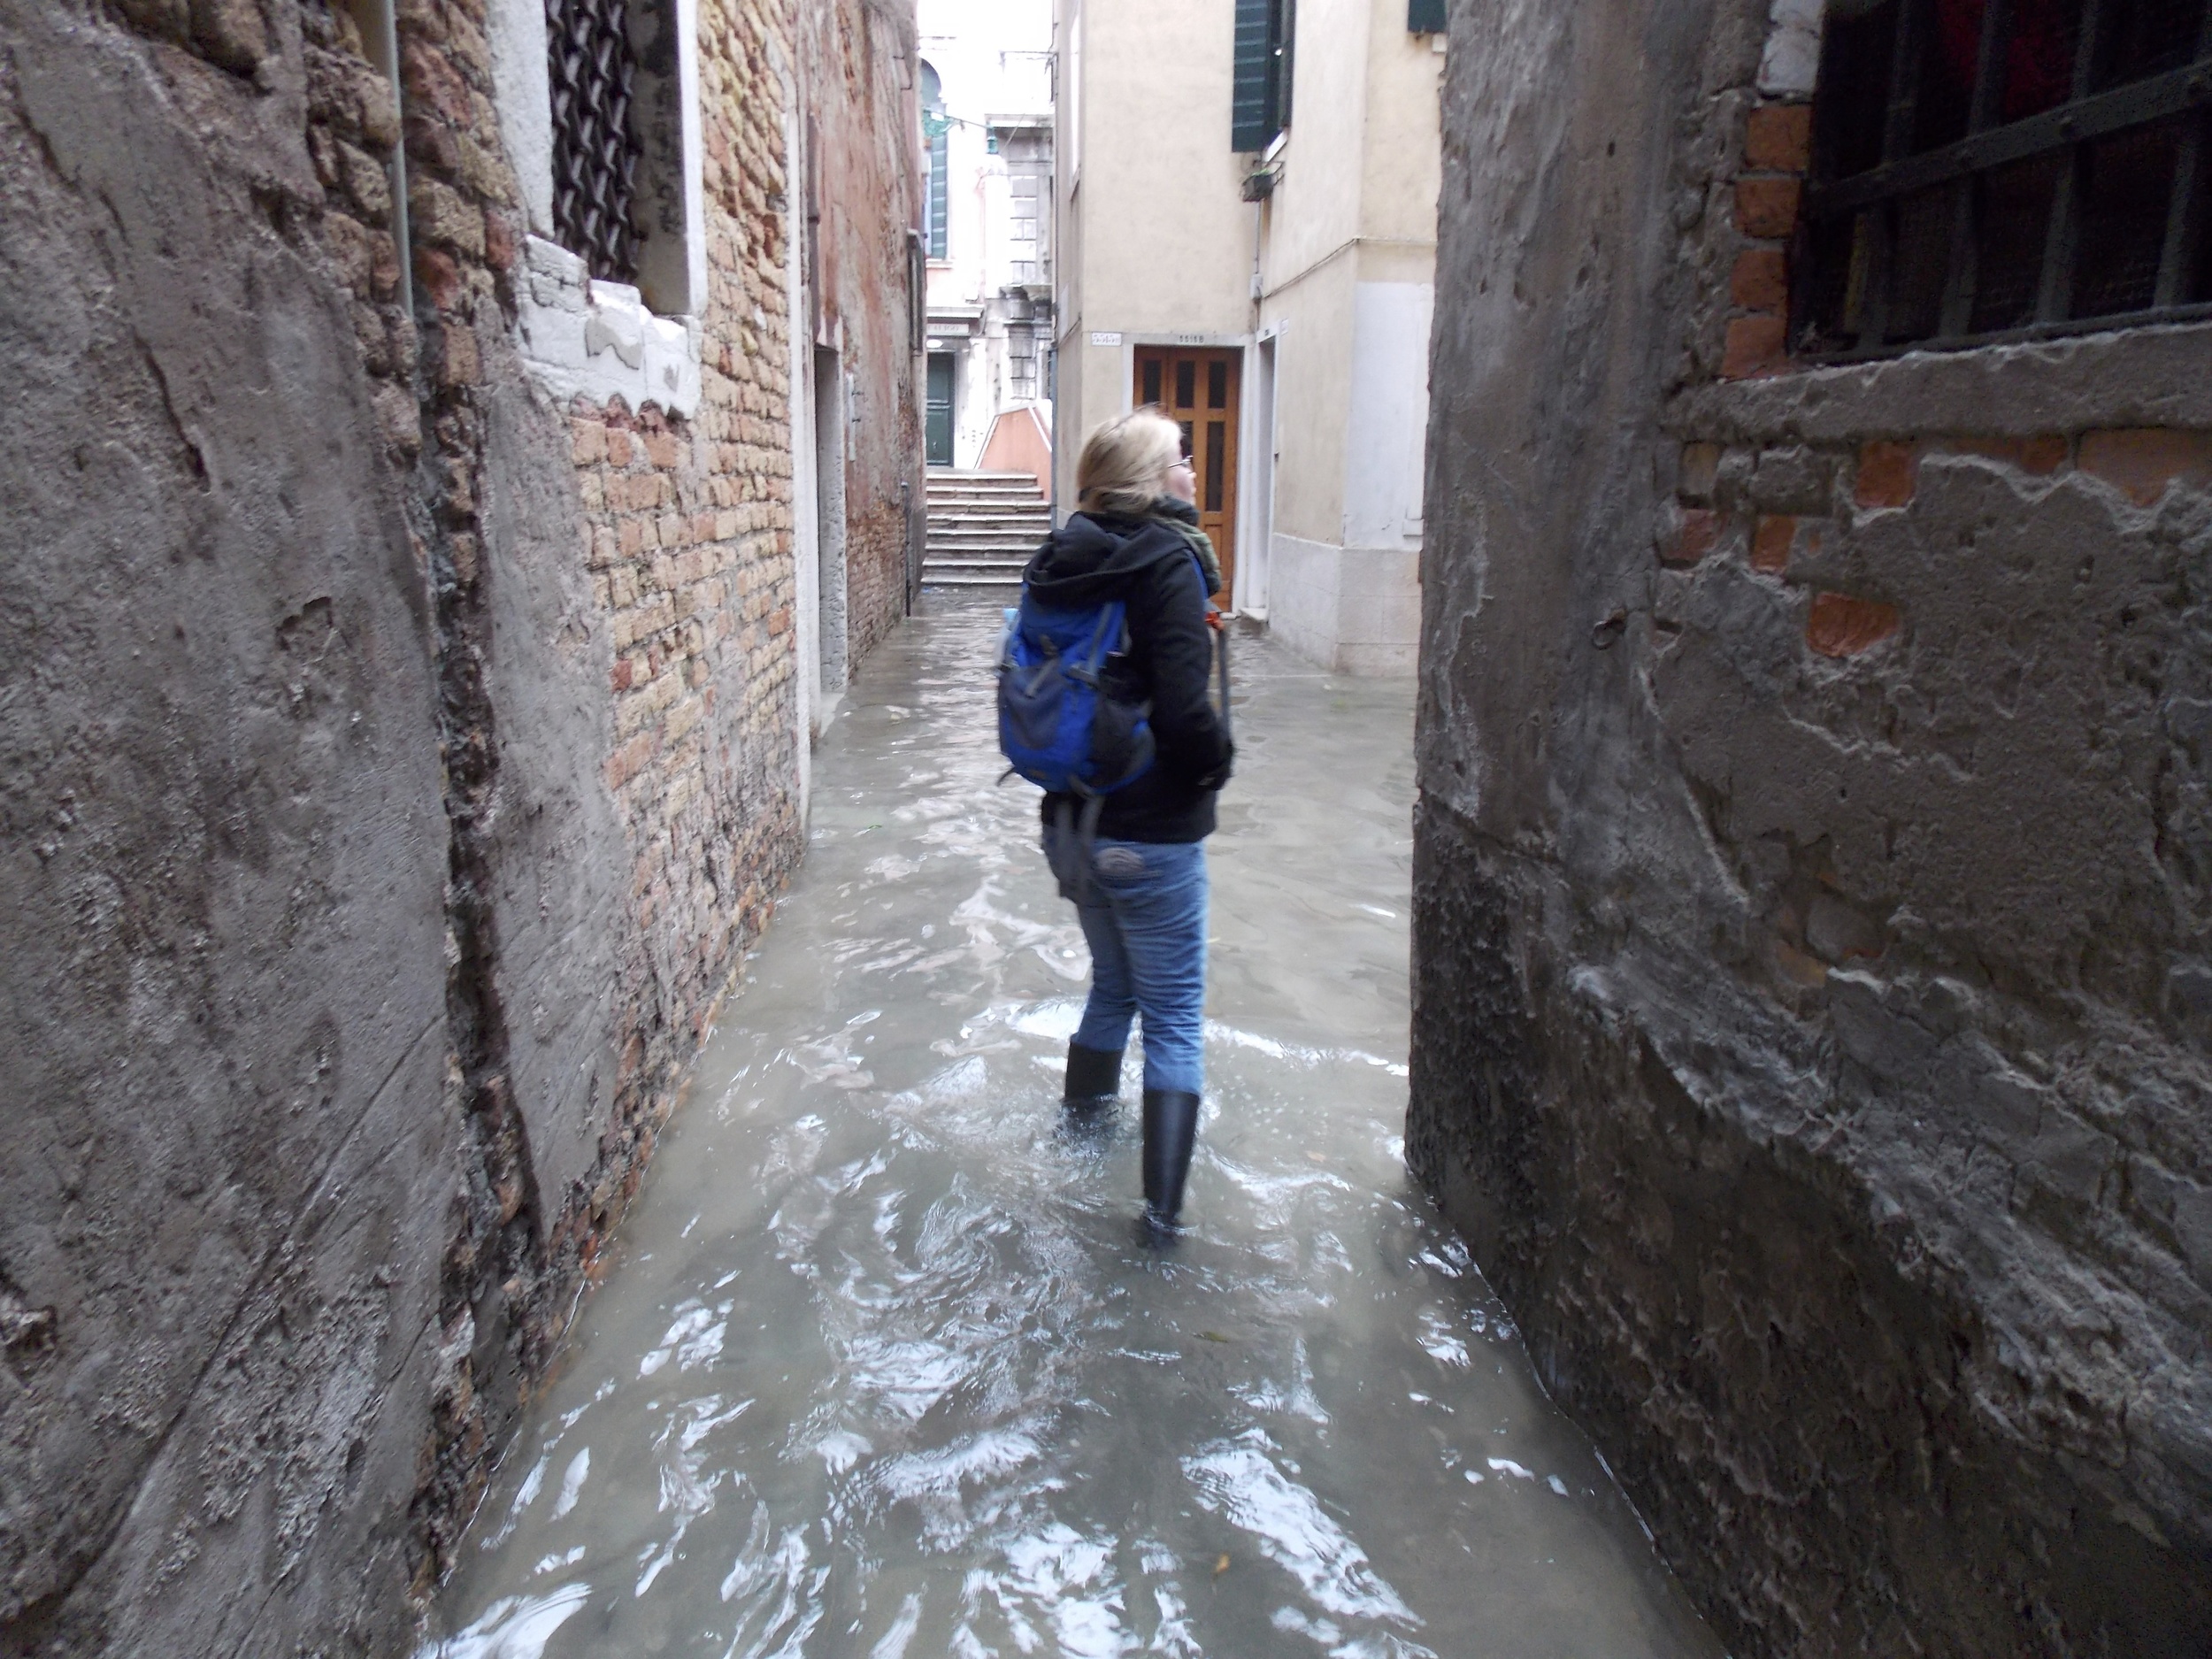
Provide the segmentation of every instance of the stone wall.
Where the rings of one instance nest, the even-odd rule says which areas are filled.
[[[523,357],[517,309],[534,272],[479,0],[409,0],[397,10],[398,97],[350,12],[313,0],[126,0],[116,10],[0,2],[0,202],[11,299],[0,356],[27,430],[0,463],[16,542],[4,608],[5,1080],[19,1140],[0,1183],[0,1653],[395,1653],[411,1644],[411,1602],[435,1582],[676,1098],[681,1074],[801,849],[792,534],[787,91],[796,42],[789,7],[708,0],[700,6],[707,281],[693,412],[549,394]],[[882,172],[911,167],[897,110],[855,105],[822,117],[886,147]],[[875,285],[870,338],[904,340],[904,288]],[[413,260],[401,268],[390,161],[403,148]],[[918,428],[887,425],[918,477]],[[892,65],[862,90],[895,104]]]
[[[1548,1384],[1592,1432],[1730,1646],[1750,1653],[2186,1654],[2212,1644],[2212,1085],[2204,710],[2212,707],[2212,396],[2202,324],[1823,368],[1789,360],[1785,316],[1819,8],[1714,0],[1654,12],[1603,1],[1572,11],[1455,7],[1448,76],[1425,587],[1410,1156],[1517,1315]]]

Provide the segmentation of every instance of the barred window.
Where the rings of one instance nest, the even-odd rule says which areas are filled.
[[[637,65],[630,37],[628,0],[545,0],[552,114],[553,227],[559,242],[583,258],[595,279],[634,282],[638,248],[633,204],[641,148],[631,121]]]
[[[1860,357],[2212,314],[2212,258],[2207,258],[2207,105],[2212,105],[2212,6],[2205,0],[1832,0],[1815,101],[1813,163],[1798,249],[1798,347],[1807,356]]]

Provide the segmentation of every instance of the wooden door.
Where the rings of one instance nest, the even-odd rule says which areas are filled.
[[[1136,404],[1157,403],[1181,426],[1195,477],[1200,524],[1213,542],[1223,572],[1223,593],[1233,592],[1240,351],[1233,349],[1138,347],[1134,357]]]
[[[929,353],[926,366],[926,465],[949,467],[954,461],[954,413],[955,357],[949,353]]]

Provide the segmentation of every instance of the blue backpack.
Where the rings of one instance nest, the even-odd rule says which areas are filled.
[[[1012,772],[1051,793],[1071,795],[1093,803],[1142,776],[1154,764],[1154,740],[1148,726],[1148,705],[1127,704],[1109,695],[1101,680],[1109,660],[1129,648],[1125,603],[1118,600],[1090,607],[1059,609],[1040,605],[1025,588],[1019,610],[1009,609],[998,666],[998,710],[1001,746]]]
[[[1079,819],[1071,801],[1061,810],[1056,872],[1064,895],[1082,902],[1089,889],[1090,852],[1106,796],[1146,775],[1155,762],[1155,740],[1148,723],[1149,703],[1130,704],[1110,695],[1102,680],[1110,658],[1126,651],[1131,642],[1123,601],[1072,608],[1048,607],[1037,602],[1025,584],[1019,609],[1008,609],[998,664],[998,710],[1001,746],[1012,774],[1081,803]],[[1217,634],[1222,716],[1225,723],[1230,702],[1225,635]],[[1206,586],[1203,566],[1199,567],[1201,590]]]

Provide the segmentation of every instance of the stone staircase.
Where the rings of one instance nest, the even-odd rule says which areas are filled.
[[[931,468],[927,474],[927,534],[923,573],[926,587],[1002,593],[1008,603],[1018,596],[1022,570],[1050,528],[1050,507],[1030,473]]]

